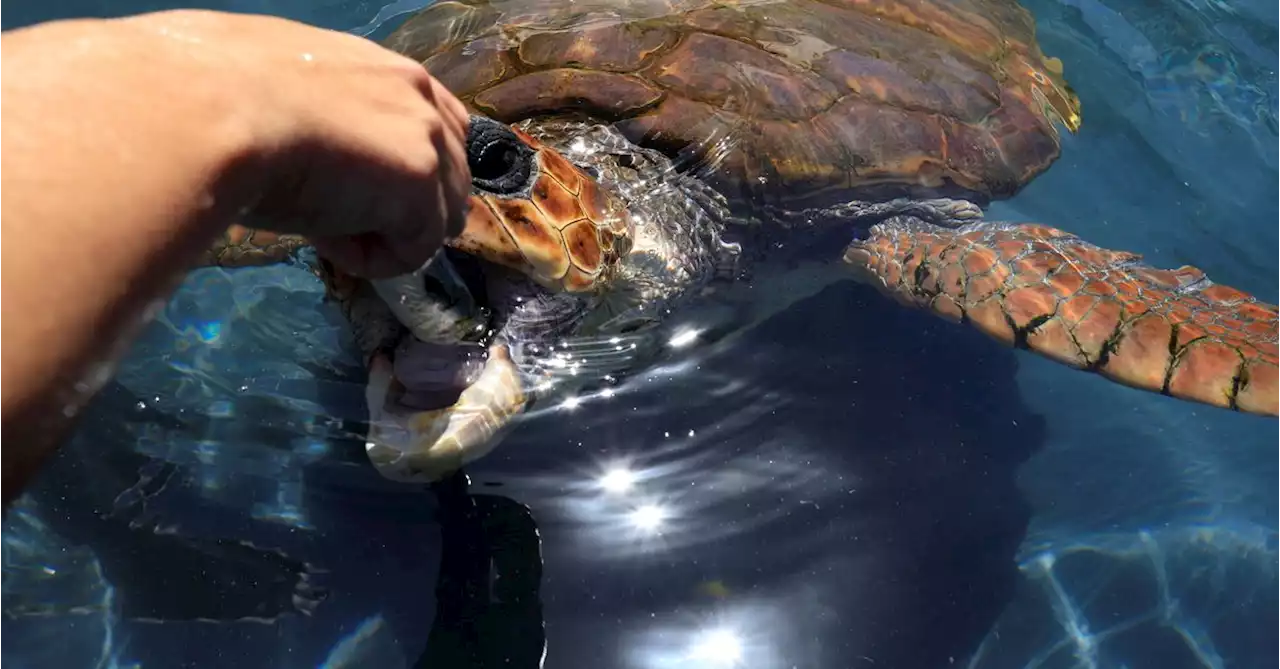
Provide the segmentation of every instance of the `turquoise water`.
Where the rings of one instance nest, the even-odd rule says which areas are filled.
[[[627,382],[612,396],[532,417],[470,473],[478,488],[526,503],[540,526],[547,667],[933,667],[1274,667],[1277,642],[1277,458],[1275,421],[1198,407],[1108,384],[894,306],[854,286],[839,286],[806,301],[728,349],[696,351],[688,364],[660,368]],[[11,666],[277,667],[403,666],[422,652],[432,622],[442,543],[434,498],[381,480],[365,468],[351,422],[360,420],[362,388],[339,313],[320,302],[320,287],[303,269],[287,268],[196,272],[145,336],[80,433],[4,527],[4,662]],[[1011,201],[994,204],[989,217],[1047,222],[1106,246],[1138,251],[1158,266],[1197,265],[1216,280],[1277,301],[1277,10],[1266,2],[1044,2],[1029,2],[1045,53],[1060,57],[1084,107],[1084,129],[1066,140],[1062,160]],[[122,583],[160,581],[179,601],[154,606],[270,619],[295,592],[291,575],[310,569],[315,614],[257,622],[138,622],[121,610]],[[367,3],[220,4],[369,33],[398,11]],[[629,492],[605,494],[596,481],[621,462],[638,478]],[[216,544],[216,538],[244,539],[297,559],[277,562]],[[159,5],[62,5],[60,13],[106,16]],[[5,28],[49,17],[52,9],[12,6]]]

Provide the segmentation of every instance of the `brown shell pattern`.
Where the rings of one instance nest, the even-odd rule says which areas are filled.
[[[626,211],[620,201],[600,189],[593,180],[559,154],[517,128],[513,128],[518,137],[536,151],[537,173],[528,198],[502,197],[490,194],[472,194],[470,213],[463,233],[449,243],[452,247],[493,263],[520,271],[550,290],[580,293],[597,290],[611,276],[610,271],[619,257],[627,251],[630,226]]]
[[[1011,0],[578,0],[444,0],[408,20],[385,41],[388,47],[417,59],[475,111],[509,122],[570,110],[613,123],[633,141],[670,153],[725,136],[734,148],[710,180],[727,195],[794,206],[821,206],[862,196],[955,190],[981,198],[1010,196],[1060,154],[1056,122],[1074,130],[1080,123],[1079,102],[1061,76],[1061,62],[1043,55],[1035,41],[1032,16]]]
[[[1277,308],[1227,286],[1211,284],[1200,270],[1189,266],[1170,271],[1142,265],[1138,256],[1097,247],[1060,230],[1042,225],[982,225],[950,230],[926,224],[903,224],[892,220],[874,227],[870,238],[851,246],[844,257],[864,279],[907,305],[929,309],[952,320],[964,320],[1004,343],[1027,348],[1064,364],[1096,372],[1124,384],[1180,398],[1272,417],[1280,413]]]

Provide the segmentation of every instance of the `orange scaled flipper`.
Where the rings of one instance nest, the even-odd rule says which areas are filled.
[[[860,278],[906,305],[929,309],[946,318],[969,323],[1006,344],[1032,350],[1067,365],[1099,373],[1119,383],[1188,400],[1271,417],[1278,415],[1277,307],[1227,286],[1213,284],[1194,266],[1165,271],[1142,264],[1138,255],[1100,248],[1058,229],[1042,225],[982,223],[949,229],[918,221],[891,220],[873,227],[869,238],[849,246],[844,257]]]

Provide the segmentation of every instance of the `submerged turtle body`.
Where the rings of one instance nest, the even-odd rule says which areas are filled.
[[[475,112],[468,149],[473,176],[472,210],[465,232],[421,272],[375,284],[342,276],[323,263],[320,272],[351,321],[370,365],[370,456],[385,475],[408,480],[435,479],[492,449],[504,427],[556,378],[555,350],[574,337],[602,336],[611,345],[587,356],[616,363],[617,335],[651,327],[680,303],[747,305],[754,323],[839,278],[867,281],[900,303],[971,325],[1002,341],[1134,387],[1250,413],[1277,415],[1277,307],[1210,281],[1198,269],[1155,270],[1133,254],[1103,249],[1046,225],[985,222],[980,205],[1014,194],[1060,155],[1059,127],[1078,130],[1081,110],[1056,61],[1039,52],[1030,15],[1012,0],[827,0],[631,0],[444,0],[411,17],[385,44],[421,61]],[[227,265],[275,261],[305,241],[233,229],[212,252],[211,262]],[[489,358],[460,376],[451,400],[433,397],[442,384],[423,378],[457,350],[489,349]]]

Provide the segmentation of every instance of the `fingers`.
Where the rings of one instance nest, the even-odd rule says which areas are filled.
[[[390,238],[373,233],[363,233],[355,235],[312,238],[312,242],[317,253],[345,272],[371,279],[385,279],[409,273],[420,267],[422,263],[415,264],[405,259],[403,252],[397,252]]]
[[[447,206],[445,233],[446,238],[460,234],[465,224],[471,185],[465,141],[469,126],[469,114],[464,105],[435,78],[415,64],[419,68],[418,87],[423,97],[441,117],[444,123],[444,133],[432,132],[432,143],[440,157],[439,173],[446,184],[441,194]]]
[[[350,239],[321,245],[336,254],[330,259],[342,269],[375,279],[414,271],[432,256],[448,238],[460,234],[465,224],[471,182],[465,145],[468,116],[461,103],[418,65],[414,63],[405,91],[393,93],[391,110],[372,115],[358,100],[346,111],[332,119],[326,133],[359,133],[356,164],[344,173],[320,176],[321,184],[333,179],[342,180],[360,202],[323,203],[324,194],[317,194],[326,210],[321,217],[325,219],[354,205],[360,214],[347,220],[327,220],[319,230],[304,230],[310,236],[359,235]],[[381,168],[390,166],[392,174]]]
[[[449,131],[444,134],[443,145],[439,150],[441,156],[440,173],[445,184],[444,195],[448,209],[445,230],[445,237],[454,237],[462,232],[467,216],[467,206],[471,190],[471,178],[466,147],[467,128],[469,123],[468,116],[460,101],[446,91],[436,82],[434,87],[439,87],[443,94],[437,97],[448,121]]]
[[[421,146],[411,158],[406,173],[398,176],[399,187],[382,189],[372,194],[381,199],[376,208],[384,220],[372,224],[382,230],[386,237],[386,245],[401,273],[417,269],[450,237],[460,234],[465,222],[470,191],[470,181],[463,136],[454,130],[455,124],[449,122],[433,109],[427,109],[428,117],[408,128],[406,133],[425,136],[425,140],[416,139]]]
[[[425,71],[419,71],[417,91],[423,94],[420,127],[407,129],[410,134],[420,133],[426,137],[419,154],[413,158],[410,177],[401,193],[386,193],[387,197],[403,197],[405,206],[393,207],[399,216],[395,219],[381,222],[388,238],[388,247],[396,258],[398,267],[413,271],[422,265],[448,238],[460,234],[465,224],[471,185],[465,143],[468,116],[462,104]]]
[[[451,93],[434,77],[427,73],[424,68],[421,88],[424,98],[440,110],[455,132],[461,137],[465,137],[469,128],[469,114],[462,102]]]
[[[371,63],[348,63],[330,68],[319,65],[307,70],[305,78],[313,89],[306,92],[307,106],[298,114],[307,121],[305,129],[290,129],[306,135],[301,147],[287,150],[305,158],[279,161],[287,173],[265,182],[273,186],[260,202],[259,213],[269,213],[276,222],[264,221],[259,225],[304,234],[316,241],[316,249],[345,271],[376,279],[416,270],[440,248],[445,239],[460,234],[465,224],[471,185],[465,143],[470,118],[463,104],[417,63],[367,42],[359,50],[372,49]]]

